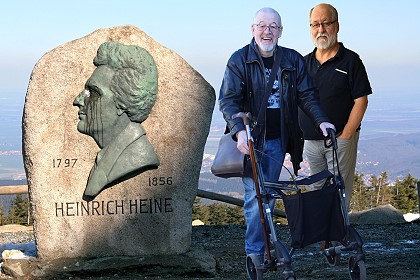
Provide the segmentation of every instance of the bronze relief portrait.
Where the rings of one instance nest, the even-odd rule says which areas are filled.
[[[131,177],[135,176],[147,170],[154,169],[159,166],[159,159],[153,147],[146,137],[146,132],[141,123],[146,120],[157,98],[158,84],[158,75],[155,63],[151,55],[143,48],[133,45],[126,45],[116,42],[106,42],[101,44],[93,61],[96,68],[86,82],[85,87],[75,99],[73,105],[78,107],[79,122],[76,129],[81,133],[91,136],[101,149],[97,154],[94,165],[91,170],[83,196],[83,200],[92,200],[103,190]]]

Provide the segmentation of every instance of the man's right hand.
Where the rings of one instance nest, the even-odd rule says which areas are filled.
[[[249,154],[249,150],[248,143],[247,135],[245,130],[241,130],[236,134],[237,140],[237,146],[238,150],[242,152],[244,154]]]

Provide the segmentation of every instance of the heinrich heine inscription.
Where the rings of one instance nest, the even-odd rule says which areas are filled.
[[[97,154],[94,165],[91,170],[83,196],[84,200],[91,201],[104,189],[133,176],[137,175],[147,170],[154,169],[159,166],[159,159],[154,149],[146,136],[146,132],[141,124],[148,116],[155,103],[158,89],[158,75],[155,63],[151,55],[143,48],[133,45],[126,45],[116,42],[106,42],[101,44],[93,61],[96,68],[85,84],[85,89],[75,98],[73,105],[78,107],[79,122],[77,126],[78,131],[92,137],[101,149]]]
[[[105,201],[103,200],[99,201],[95,200],[91,201],[80,201],[55,203],[55,213],[56,217],[75,216],[93,216],[116,215],[148,214],[167,213],[173,212],[172,203],[172,198],[150,198],[148,199],[113,200]]]

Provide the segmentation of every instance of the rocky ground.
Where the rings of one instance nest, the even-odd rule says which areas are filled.
[[[211,272],[196,271],[186,273],[164,270],[155,265],[146,269],[134,265],[130,266],[125,265],[120,269],[116,268],[99,271],[68,274],[58,274],[47,279],[102,279],[106,280],[115,279],[227,279],[235,280],[247,278],[245,270],[245,255],[243,250],[245,226],[240,225],[230,225],[226,226],[199,226],[193,227],[192,238],[192,247],[208,252],[214,260],[215,269]],[[367,274],[369,280],[403,279],[408,280],[420,280],[420,223],[414,222],[410,223],[385,225],[355,225],[356,230],[363,237],[366,260]],[[328,265],[318,251],[319,245],[315,244],[297,251],[294,256],[293,268],[296,274],[297,279],[349,279],[347,264],[348,254],[342,254],[340,264],[333,267]],[[0,232],[0,244],[15,243],[25,243],[33,240],[33,231]],[[277,228],[279,237],[285,241],[288,237],[288,230],[286,226],[280,224]],[[280,279],[280,272],[268,272],[264,275],[264,279]],[[0,279],[14,279],[9,275],[2,273]],[[164,264],[169,260],[161,259]],[[62,270],[66,269],[63,263]],[[28,277],[23,279],[36,279]]]

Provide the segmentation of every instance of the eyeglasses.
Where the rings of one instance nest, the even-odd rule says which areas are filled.
[[[319,23],[310,24],[310,27],[314,29],[318,29],[321,25],[324,29],[330,26],[331,25],[336,22],[336,20],[334,21]]]
[[[277,31],[281,29],[282,28],[276,25],[272,25],[258,24],[254,24],[257,28],[258,31],[265,31],[267,27],[271,31]]]

